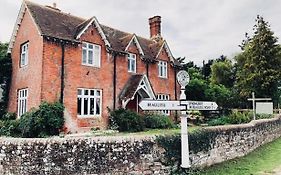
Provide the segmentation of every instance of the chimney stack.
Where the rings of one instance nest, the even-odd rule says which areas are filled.
[[[53,8],[57,8],[57,4],[54,2],[53,4]]]
[[[153,39],[161,38],[161,16],[155,16],[150,18],[149,17],[150,33],[150,38]]]

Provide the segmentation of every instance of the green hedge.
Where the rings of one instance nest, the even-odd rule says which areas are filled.
[[[30,112],[26,112],[19,120],[15,120],[14,115],[8,114],[2,118],[6,120],[1,120],[0,123],[1,128],[0,131],[0,135],[3,135],[17,137],[28,137],[32,138],[37,137],[43,137],[55,135],[58,135],[60,131],[64,124],[64,120],[63,113],[64,108],[63,105],[57,102],[55,103],[51,103],[43,102],[39,107],[39,109],[32,109]]]
[[[120,109],[113,111],[110,112],[109,123],[109,128],[111,129],[115,129],[122,132],[127,131],[134,132],[143,131],[145,127],[143,118],[133,111],[122,109],[124,108],[120,108]]]
[[[180,174],[184,173],[182,168],[180,167],[181,161],[181,138],[180,134],[176,134],[174,135],[167,135],[157,136],[156,141],[158,145],[162,147],[165,151],[165,159],[163,163],[169,166],[172,166],[173,168],[172,170],[173,174]],[[190,133],[189,134],[189,149],[190,153],[194,153],[195,154],[202,151],[207,151],[211,149],[214,143],[216,137],[219,133],[217,131],[213,131],[211,132],[204,129],[201,129],[194,132]],[[193,168],[189,170],[193,171]]]
[[[174,126],[174,125],[171,119],[167,116],[161,115],[154,114],[150,115],[144,116],[145,127],[147,128],[154,129],[164,129],[173,128]]]
[[[238,124],[247,123],[251,121],[252,117],[252,115],[250,113],[246,112],[244,113],[235,111],[226,116],[222,116],[218,118],[213,119],[207,122],[210,126],[224,125],[229,124]]]

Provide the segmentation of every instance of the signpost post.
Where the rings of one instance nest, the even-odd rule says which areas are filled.
[[[189,168],[191,167],[189,159],[189,149],[188,136],[187,119],[188,117],[187,112],[188,111],[185,110],[181,111],[181,151],[181,167],[184,168]],[[181,91],[180,98],[181,101],[186,100],[185,90],[185,86],[188,85],[188,84],[190,80],[189,74],[185,71],[182,70],[177,73],[177,80],[181,87]]]
[[[182,70],[177,73],[177,80],[181,87],[180,101],[163,101],[149,100],[145,100],[141,101],[139,105],[142,110],[180,110],[181,112],[181,154],[182,152],[181,159],[181,167],[184,168],[189,168],[191,167],[189,159],[189,155],[188,134],[187,119],[188,117],[187,110],[216,110],[218,106],[215,102],[195,101],[186,101],[185,88],[186,85],[188,85],[190,78],[187,72]]]
[[[255,102],[258,101],[269,101],[272,99],[270,98],[255,98],[255,94],[256,93],[252,92],[252,98],[247,99],[248,101],[252,101],[253,105],[252,103],[253,107],[253,120],[256,120],[256,110],[255,107],[256,109]]]

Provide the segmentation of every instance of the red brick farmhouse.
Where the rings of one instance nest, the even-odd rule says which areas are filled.
[[[19,117],[27,111],[34,107],[38,107],[42,101],[54,102],[59,101],[65,105],[65,117],[67,130],[73,132],[88,130],[93,127],[106,128],[108,124],[108,109],[126,108],[141,112],[137,104],[144,98],[166,100],[173,100],[177,99],[179,88],[176,82],[176,74],[180,64],[173,56],[166,41],[161,36],[161,16],[156,16],[149,19],[150,35],[149,39],[125,32],[100,24],[96,18],[85,19],[62,12],[55,7],[43,6],[24,0],[20,10],[9,45],[13,66],[12,81],[10,93],[9,112],[16,112]],[[161,111],[166,115],[175,115],[170,111]]]

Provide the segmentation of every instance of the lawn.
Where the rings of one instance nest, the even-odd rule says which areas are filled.
[[[201,175],[265,175],[274,174],[274,169],[279,169],[280,171],[281,165],[281,138],[278,139],[268,144],[262,146],[257,149],[246,156],[241,158],[234,159],[217,165],[212,166],[206,169],[199,173]]]
[[[90,135],[101,136],[124,136],[139,135],[143,136],[148,135],[153,135],[170,134],[180,134],[180,128],[174,128],[170,129],[151,129],[139,132],[120,132],[102,131],[95,131]],[[188,128],[188,131],[191,132],[195,131],[197,129],[202,128],[198,126],[193,126]]]

